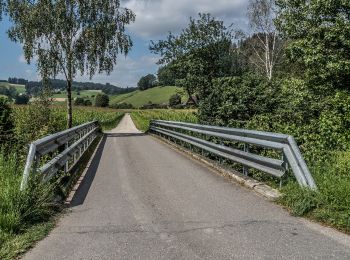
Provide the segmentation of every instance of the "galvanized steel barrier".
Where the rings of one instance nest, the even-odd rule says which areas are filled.
[[[150,130],[158,134],[173,138],[180,141],[187,143],[219,156],[244,165],[244,172],[247,173],[246,167],[250,167],[280,178],[284,177],[289,165],[300,186],[307,187],[316,190],[317,187],[311,174],[293,137],[288,135],[282,134],[258,131],[232,128],[203,125],[189,123],[158,120],[153,120],[150,125]],[[209,141],[197,137],[191,136],[188,132],[200,134],[209,137],[216,137],[222,139],[245,144],[243,150],[236,149]],[[283,152],[283,158],[280,160],[267,157],[255,154],[249,152],[249,145],[267,148]]]
[[[58,171],[62,169],[67,172],[70,168],[74,166],[79,159],[91,144],[97,135],[97,132],[100,128],[99,124],[96,120],[92,122],[86,123],[40,139],[30,144],[29,152],[27,158],[22,180],[21,185],[21,190],[25,189],[29,176],[32,171],[43,174],[44,180],[46,181],[52,178]],[[50,154],[54,154],[52,159],[43,165],[42,166],[38,165],[42,157]],[[56,151],[60,151],[58,155]]]

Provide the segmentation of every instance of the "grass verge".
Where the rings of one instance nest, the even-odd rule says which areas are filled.
[[[62,204],[53,202],[55,198],[59,195],[63,198],[65,198],[83,171],[100,140],[102,135],[99,135],[81,158],[79,164],[73,168],[71,174],[58,179],[54,183],[42,184],[38,178],[32,178],[26,190],[21,192],[19,188],[22,175],[22,169],[17,162],[17,157],[15,154],[5,155],[1,152],[0,159],[0,235],[0,259],[12,259],[25,252],[32,247],[34,243],[42,239],[54,228],[56,219],[63,208]]]

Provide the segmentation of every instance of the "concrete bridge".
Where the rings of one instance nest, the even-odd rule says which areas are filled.
[[[99,145],[86,171],[85,176],[72,198],[68,212],[60,219],[56,227],[49,236],[40,242],[22,258],[36,260],[67,259],[350,259],[350,240],[349,236],[303,219],[293,217],[284,209],[249,190],[218,175],[210,169],[148,135],[143,134],[136,129],[129,115],[126,115],[117,128],[106,134]]]

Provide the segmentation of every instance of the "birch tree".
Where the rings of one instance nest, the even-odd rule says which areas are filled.
[[[8,13],[13,24],[8,33],[11,40],[20,42],[23,46],[24,56],[28,63],[35,59],[40,73],[43,78],[54,77],[61,74],[66,79],[67,101],[67,126],[72,128],[72,84],[77,73],[86,74],[91,78],[97,73],[105,72],[109,75],[117,61],[118,54],[127,55],[132,45],[131,39],[125,32],[125,26],[135,20],[135,16],[133,12],[120,6],[120,0],[38,0],[34,1],[26,0],[7,0]]]
[[[273,77],[274,69],[278,61],[282,47],[282,41],[278,38],[278,33],[274,24],[274,20],[277,14],[277,11],[274,0],[250,0],[248,7],[247,15],[249,19],[249,23],[252,35],[250,40],[248,42],[254,54],[249,57],[249,61],[259,70],[263,72],[270,81]]]

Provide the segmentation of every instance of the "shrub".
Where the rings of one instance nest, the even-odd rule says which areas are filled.
[[[98,107],[108,107],[109,103],[109,99],[108,95],[104,94],[97,94],[95,98],[95,106]]]
[[[12,141],[10,140],[13,138],[13,134],[14,126],[11,120],[11,108],[10,108],[8,103],[8,99],[0,97],[0,147],[3,145],[7,144]]]
[[[87,99],[87,100],[84,101],[84,106],[92,106],[92,102],[91,101]]]
[[[82,106],[85,105],[85,101],[84,98],[78,97],[74,100],[74,105],[78,106]]]
[[[110,106],[111,108],[120,109],[134,109],[133,105],[129,103],[125,103],[124,102],[120,103],[114,104]]]
[[[15,100],[15,104],[22,105],[28,104],[29,100],[29,97],[27,95],[23,94],[21,95],[16,95]]]
[[[174,107],[180,105],[181,105],[181,96],[179,94],[175,94],[171,96],[169,100],[169,105],[170,107]]]

